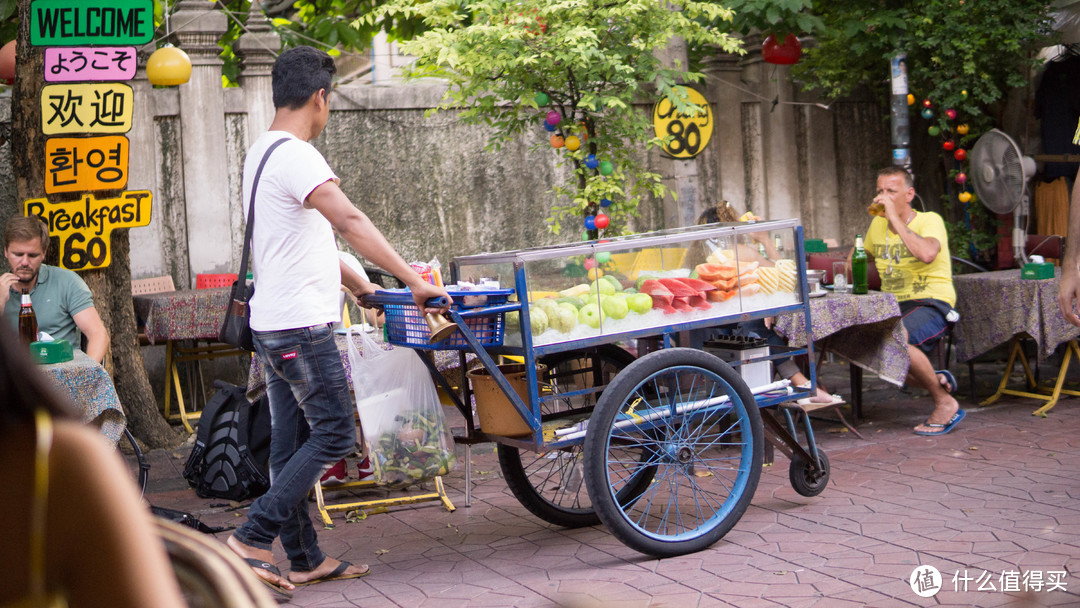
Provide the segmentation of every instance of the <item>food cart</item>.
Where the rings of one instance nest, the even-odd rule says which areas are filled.
[[[450,291],[454,301],[448,315],[459,332],[431,345],[428,326],[407,292],[380,291],[365,301],[385,308],[389,343],[424,350],[459,349],[463,370],[467,350],[483,365],[455,390],[439,373],[433,376],[451,396],[467,423],[459,443],[495,442],[502,471],[512,493],[530,511],[547,522],[570,527],[603,524],[623,543],[643,553],[666,558],[708,548],[734,526],[749,504],[760,478],[766,439],[790,458],[790,480],[795,490],[810,497],[823,491],[828,479],[828,460],[816,446],[808,418],[789,404],[814,392],[782,381],[749,386],[740,372],[744,365],[807,354],[812,387],[817,385],[812,347],[773,349],[753,359],[727,362],[701,348],[712,332],[738,323],[783,314],[803,314],[810,324],[802,229],[795,219],[747,224],[712,224],[557,246],[457,257],[450,266],[452,283],[480,285],[471,291]],[[498,391],[502,407],[480,401],[484,388]],[[637,340],[637,356],[619,346]],[[510,365],[496,364],[499,356],[518,361]],[[807,447],[798,441],[800,425]]]

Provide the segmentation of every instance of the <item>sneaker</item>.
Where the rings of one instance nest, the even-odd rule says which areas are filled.
[[[343,458],[327,470],[325,474],[321,477],[320,482],[323,486],[336,486],[344,483],[347,473],[346,461]]]
[[[374,475],[374,469],[370,462],[369,458],[366,457],[358,463],[358,479],[363,480]]]

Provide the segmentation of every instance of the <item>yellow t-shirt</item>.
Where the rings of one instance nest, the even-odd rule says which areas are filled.
[[[920,261],[910,252],[897,234],[888,232],[888,220],[883,217],[874,217],[863,242],[867,252],[874,256],[875,264],[882,282],[881,290],[895,295],[898,301],[917,299],[937,299],[955,307],[956,295],[952,282],[951,261],[947,234],[943,219],[935,212],[918,212],[908,226],[920,236],[935,238],[942,246],[936,258],[928,264]]]

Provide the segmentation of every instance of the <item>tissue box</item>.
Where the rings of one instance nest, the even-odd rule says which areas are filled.
[[[32,342],[30,346],[33,359],[40,364],[49,364],[69,361],[73,359],[73,348],[69,341],[65,340],[59,340],[48,342],[38,341]]]
[[[1021,272],[1021,279],[1034,280],[1051,279],[1055,277],[1054,264],[1045,262],[1043,263],[1029,263],[1024,265]]]
[[[826,245],[822,239],[806,239],[804,242],[805,253],[824,253],[828,250]]]

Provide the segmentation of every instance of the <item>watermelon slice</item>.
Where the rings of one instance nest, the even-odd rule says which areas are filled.
[[[711,309],[711,304],[706,299],[704,293],[699,293],[698,295],[687,297],[687,302],[694,308],[700,310],[707,310]]]
[[[700,291],[699,289],[694,289],[677,279],[671,278],[662,278],[657,280],[665,287],[676,297],[683,296],[689,296],[694,295]]]
[[[691,312],[693,308],[686,299],[690,296],[676,296],[673,300],[672,307],[677,310],[683,312]]]
[[[678,311],[673,307],[663,303],[657,304],[654,300],[654,309],[660,310],[665,314],[672,314]]]
[[[706,281],[690,278],[676,278],[676,280],[684,284],[697,292],[701,292],[710,291],[716,289],[716,286]]]
[[[653,309],[671,307],[674,294],[656,279],[648,279],[641,283],[639,290],[640,293],[645,293],[651,296],[653,300]]]

